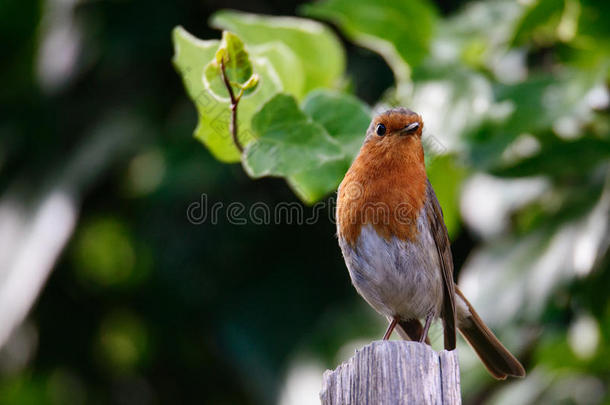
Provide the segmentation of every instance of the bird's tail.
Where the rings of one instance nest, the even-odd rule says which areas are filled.
[[[485,324],[468,301],[456,286],[456,292],[458,300],[456,307],[459,331],[473,348],[487,369],[494,378],[502,380],[509,376],[521,377],[525,376],[525,370],[518,360],[508,351]]]

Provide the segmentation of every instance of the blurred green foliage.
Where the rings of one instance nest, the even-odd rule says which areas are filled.
[[[315,3],[230,1],[222,6],[252,12],[218,11],[218,2],[19,2],[11,0],[0,11],[1,38],[9,38],[1,71],[5,91],[0,93],[0,239],[0,265],[11,270],[3,255],[24,247],[48,195],[68,195],[78,218],[72,236],[31,313],[0,351],[0,404],[167,403],[288,403],[301,391],[316,404],[318,387],[306,383],[350,356],[356,348],[382,335],[384,323],[352,290],[334,235],[331,195],[356,154],[372,112],[394,105],[406,105],[424,116],[428,174],[440,200],[451,236],[459,283],[483,317],[527,367],[527,379],[494,384],[468,347],[460,346],[464,403],[532,403],[603,404],[610,398],[610,254],[610,133],[609,106],[610,58],[609,3],[601,0],[459,1],[323,1]],[[229,101],[211,74],[221,42],[219,29],[230,32],[243,43],[251,69],[261,80],[239,103],[239,139],[247,146],[241,167],[232,164],[242,159],[228,133]],[[288,202],[301,208],[305,218],[319,215],[313,223],[234,224],[222,209],[216,222],[210,220],[212,204],[242,202],[247,210],[260,202],[272,207]],[[186,211],[195,205],[209,214],[202,224],[189,223]],[[46,256],[45,237],[25,258]],[[287,183],[271,178],[253,180],[247,176],[283,176]],[[439,348],[441,333],[435,328],[432,343]],[[206,149],[187,136],[196,126],[195,136]],[[61,227],[51,222],[49,236]]]

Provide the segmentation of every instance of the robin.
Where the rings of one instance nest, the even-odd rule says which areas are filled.
[[[421,117],[409,109],[395,108],[378,115],[372,120],[360,151],[339,187],[336,213],[338,240],[353,284],[361,296],[378,312],[387,318],[390,323],[383,339],[389,339],[395,327],[404,339],[429,343],[428,332],[431,322],[439,317],[443,322],[445,350],[453,350],[456,346],[456,327],[474,349],[492,376],[499,380],[510,376],[523,377],[525,373],[523,366],[502,344],[485,324],[465,297],[454,283],[452,255],[441,208],[426,174],[421,138],[423,126]],[[425,320],[423,327],[420,319]]]

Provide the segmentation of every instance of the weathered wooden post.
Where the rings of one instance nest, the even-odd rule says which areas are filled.
[[[461,403],[458,357],[456,350],[436,352],[430,346],[416,342],[400,341],[375,341],[356,352],[354,356],[333,371],[328,370],[324,373],[322,389],[320,394],[322,405],[366,405],[433,404],[453,405]]]

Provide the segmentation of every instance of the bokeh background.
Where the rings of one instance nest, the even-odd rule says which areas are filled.
[[[220,38],[220,32],[209,27],[206,20],[221,7],[273,15],[315,14],[296,1],[151,1],[4,0],[0,6],[1,64],[0,123],[0,404],[154,404],[177,403],[234,404],[317,404],[322,372],[350,357],[357,348],[382,335],[386,325],[352,289],[334,234],[331,195],[316,223],[234,224],[221,215],[216,223],[194,224],[187,219],[187,207],[205,197],[208,204],[239,202],[245,205],[293,202],[302,206],[306,218],[317,208],[302,204],[282,179],[250,180],[239,165],[219,163],[192,135],[198,116],[172,63],[171,29],[179,24],[199,38]],[[391,60],[365,47],[339,17],[357,15],[363,2],[322,16],[341,39],[348,55],[344,88],[375,108],[379,102],[406,104],[422,114],[439,153],[430,163],[431,176],[448,220],[458,281],[485,319],[524,364],[529,375],[521,381],[493,382],[465,343],[460,345],[463,396],[466,404],[610,404],[610,222],[610,173],[609,98],[610,13],[608,2],[591,0],[447,1],[422,2],[435,14],[435,30],[422,33],[416,29],[419,20],[405,16],[397,24],[431,38],[408,78],[399,83]],[[433,345],[440,348],[441,331],[432,330]],[[389,16],[385,32],[394,33]]]

